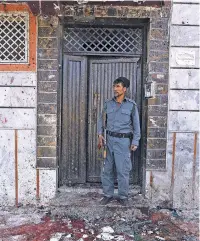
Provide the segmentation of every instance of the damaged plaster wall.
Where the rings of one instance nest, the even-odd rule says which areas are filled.
[[[176,208],[196,208],[199,204],[199,128],[199,78],[200,74],[199,65],[199,49],[200,41],[199,26],[200,22],[199,11],[199,5],[191,1],[187,3],[183,4],[176,0],[173,2],[170,32],[170,64],[169,87],[169,101],[168,124],[167,153],[167,165],[166,172],[147,171],[146,184],[146,190],[147,196],[152,200],[152,204],[155,205],[162,202],[165,205],[171,205]]]
[[[57,176],[56,170],[46,169],[36,169],[36,114],[37,78],[36,72],[10,72],[4,71],[0,73],[0,124],[0,201],[0,205],[7,205],[34,204],[39,200],[43,203],[47,201],[54,196],[57,186],[56,178]]]
[[[0,174],[0,203],[3,205],[13,205],[21,203],[29,203],[36,200],[36,163],[35,159],[36,153],[36,72],[10,72],[5,71],[0,73],[0,90],[1,94],[0,101]]]

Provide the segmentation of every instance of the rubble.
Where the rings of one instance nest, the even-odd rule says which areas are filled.
[[[54,237],[51,237],[49,241],[59,241],[61,238],[62,237],[66,234],[64,233],[57,233],[52,236]]]
[[[104,227],[101,229],[103,233],[114,233],[114,231],[111,227],[107,226],[105,227]]]
[[[116,240],[121,241],[125,240],[142,241],[170,240],[177,241],[198,241],[199,230],[197,210],[180,210],[164,208],[151,208],[146,199],[142,198],[139,194],[130,195],[130,199],[131,207],[123,207],[115,200],[106,206],[100,206],[98,203],[102,196],[100,192],[93,192],[89,191],[84,193],[74,192],[69,194],[68,192],[59,194],[48,206],[22,206],[18,208],[12,207],[1,207],[0,212],[0,241],[51,241],[87,241]]]
[[[98,235],[97,236],[98,239],[106,240],[110,240],[114,239],[114,236],[109,233],[102,233]]]
[[[163,240],[164,241],[166,239],[164,238],[159,236],[155,236],[156,239],[159,240]]]

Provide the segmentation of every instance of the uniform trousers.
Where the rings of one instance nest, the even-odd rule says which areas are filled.
[[[114,194],[114,166],[115,164],[117,174],[118,188],[118,195],[120,199],[123,199],[128,198],[129,186],[129,175],[132,168],[131,158],[130,147],[130,139],[128,138],[122,138],[114,137],[107,135],[107,155],[105,160],[104,161],[102,170],[101,175],[101,179],[103,188],[104,196],[108,197],[112,197]]]

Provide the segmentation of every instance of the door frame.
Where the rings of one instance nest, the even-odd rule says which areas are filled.
[[[60,61],[59,70],[59,81],[57,93],[58,95],[58,100],[57,107],[58,105],[57,114],[58,119],[57,124],[57,149],[58,171],[58,187],[60,187],[60,173],[59,164],[62,157],[62,102],[63,80],[63,59],[65,54],[74,55],[85,56],[90,54],[80,53],[68,53],[63,51],[63,44],[64,28],[67,27],[103,27],[122,28],[126,27],[133,28],[139,27],[142,28],[143,32],[142,57],[141,55],[123,54],[119,54],[105,53],[99,54],[99,56],[134,57],[141,57],[141,113],[140,117],[141,125],[141,138],[140,142],[141,162],[141,166],[138,179],[139,184],[141,188],[142,193],[145,193],[146,177],[146,157],[147,135],[147,120],[148,122],[147,114],[147,110],[148,104],[147,99],[144,98],[144,85],[145,79],[148,75],[147,71],[147,35],[149,27],[149,19],[130,19],[106,18],[99,18],[95,19],[92,23],[85,23],[77,21],[70,17],[64,17],[60,19],[59,30],[60,33],[58,46],[60,50],[59,53],[59,63]]]

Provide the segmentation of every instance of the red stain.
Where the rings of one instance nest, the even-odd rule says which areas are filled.
[[[89,236],[83,240],[86,241],[91,241],[95,240],[95,237],[101,232],[98,232],[93,229],[96,232],[92,235],[85,227],[85,222],[81,220],[73,220],[69,223],[65,222],[68,221],[63,219],[57,218],[56,220],[52,220],[50,216],[45,216],[41,221],[41,223],[37,224],[33,224],[23,225],[16,227],[10,228],[0,229],[0,241],[3,237],[4,240],[10,240],[9,237],[17,235],[23,235],[25,241],[49,241],[52,236],[56,233],[59,232],[67,234],[71,234],[73,240],[77,240],[83,237],[83,234],[87,234]],[[174,240],[183,240],[179,238],[188,233],[190,233],[198,237],[198,223],[194,222],[190,223],[188,222],[184,222],[181,220],[171,220],[167,214],[161,213],[152,213],[150,217],[153,223],[148,227],[153,230],[155,229],[153,227],[159,228],[159,232],[161,236],[165,236],[167,240],[171,240],[170,236],[176,239]],[[130,241],[134,239],[129,236],[121,233],[120,233],[124,238],[124,240]],[[165,223],[158,225],[157,222],[163,220]],[[155,233],[150,235],[152,241],[156,239],[152,239],[156,234]],[[156,226],[151,226],[155,223],[156,223]],[[142,227],[140,232],[144,231]],[[148,238],[144,240],[149,240]],[[80,230],[83,229],[83,232]]]
[[[11,85],[14,81],[14,77],[12,76],[10,81]]]
[[[153,213],[150,218],[151,219],[153,223],[157,223],[158,221],[165,220],[169,220],[169,214],[159,213],[160,212],[156,213]]]
[[[87,231],[89,230],[85,230],[85,226],[84,221],[79,220],[75,220],[71,222],[72,227],[68,227],[68,225],[60,220],[52,221],[49,217],[45,217],[43,223],[37,224],[22,225],[18,227],[2,229],[0,229],[0,238],[5,238],[10,236],[19,235],[25,235],[27,241],[31,240],[32,241],[48,241],[52,235],[58,232],[69,234],[72,234],[74,239],[76,240],[80,239],[83,235],[83,234],[87,234],[88,238],[83,239],[86,241],[93,241],[97,234],[92,235],[92,234]],[[80,229],[84,229],[84,232],[81,232]]]
[[[7,118],[1,118],[0,120],[2,123],[3,124],[7,123],[8,122]]]

